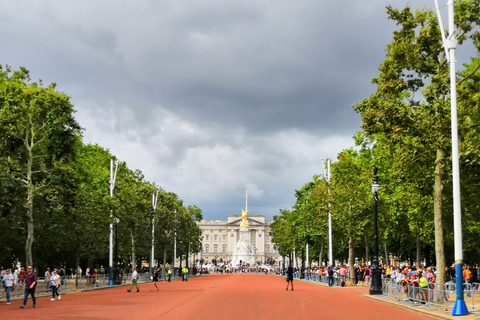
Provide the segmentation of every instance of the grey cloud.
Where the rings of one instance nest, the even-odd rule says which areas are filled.
[[[249,1],[230,0],[100,1],[0,0],[0,21],[2,50],[0,63],[28,67],[33,79],[42,78],[45,83],[56,82],[59,89],[72,96],[80,124],[86,128],[85,140],[106,147],[132,168],[141,169],[149,180],[178,194],[186,203],[200,205],[206,217],[224,218],[226,214],[237,213],[244,205],[244,189],[251,188],[251,210],[272,217],[286,203],[289,209],[294,203],[293,192],[321,171],[319,157],[335,159],[337,153],[353,144],[351,137],[359,128],[360,116],[353,111],[352,104],[368,96],[376,88],[369,82],[378,74],[378,66],[384,60],[386,43],[391,40],[395,25],[386,18],[384,1],[347,1],[271,0]],[[433,5],[430,0],[410,0],[410,6]],[[391,5],[403,7],[408,1],[392,0]]]

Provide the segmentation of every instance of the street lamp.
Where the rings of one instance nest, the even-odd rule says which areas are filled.
[[[459,43],[458,38],[459,34],[456,31],[455,23],[454,0],[447,1],[448,15],[448,24],[449,34],[446,38],[443,29],[443,24],[437,0],[435,1],[438,19],[447,60],[450,65],[450,79],[451,127],[452,153],[452,177],[454,228],[454,246],[455,268],[456,274],[461,276],[463,269],[463,251],[462,228],[460,181],[458,129],[457,110],[457,92],[456,69],[456,50]],[[452,316],[457,316],[470,315],[464,300],[463,281],[463,277],[457,275],[456,279],[456,300],[452,312]]]
[[[328,205],[329,210],[328,215],[328,239],[329,245],[328,243],[329,251],[329,264],[333,266],[334,265],[333,256],[333,247],[332,226],[332,217],[330,209],[331,205],[329,200]],[[328,194],[330,194],[330,188],[331,176],[330,163],[331,165],[330,159],[327,159],[327,171],[325,171],[325,164],[323,160],[323,158],[321,158],[322,164],[323,164],[323,168],[324,176],[327,182],[328,188]]]
[[[378,175],[377,177],[378,168],[374,168],[374,175],[372,187],[372,192],[374,196],[374,254],[372,264],[372,281],[370,289],[370,295],[377,295],[382,294],[382,288],[381,271],[379,267],[379,263],[378,256],[379,252],[378,239],[378,218],[377,207],[379,202],[378,193],[380,186],[378,182]]]
[[[113,286],[113,222],[110,223],[109,247],[109,279],[108,286]],[[117,173],[118,165],[118,161],[115,161],[115,170],[114,172],[113,166],[114,162],[112,158],[111,160],[110,165],[110,182],[109,180],[110,188],[110,197],[113,198],[113,193],[115,185]],[[113,212],[114,211],[110,210],[110,219],[113,220]]]

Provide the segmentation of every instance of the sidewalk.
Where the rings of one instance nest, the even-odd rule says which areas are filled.
[[[450,320],[454,319],[459,320],[459,319],[466,320],[476,320],[480,319],[480,313],[472,314],[469,309],[470,315],[466,316],[453,316],[450,311],[449,313],[440,310],[436,310],[422,305],[419,306],[400,302],[396,300],[387,298],[382,295],[373,295],[365,294],[361,297],[383,303],[399,308],[423,315],[429,316],[435,319],[446,319]]]
[[[382,303],[415,313],[430,317],[434,319],[457,320],[461,319],[464,320],[480,320],[480,310],[473,313],[469,310],[470,314],[467,316],[453,316],[451,312],[447,312],[422,305],[415,305],[407,303],[402,303],[402,301],[398,301],[395,299],[390,298],[383,295],[372,295],[365,293],[360,297]],[[350,286],[342,287],[336,286],[330,288],[334,289],[343,290],[354,289],[358,289],[363,288],[356,286]],[[313,281],[309,281],[302,279],[296,279],[296,280],[319,285],[326,287],[330,287],[326,283]],[[367,292],[368,292],[368,287],[363,287]]]

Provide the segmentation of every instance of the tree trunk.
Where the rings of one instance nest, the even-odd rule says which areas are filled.
[[[349,262],[350,278],[352,285],[357,283],[356,282],[355,271],[354,265],[355,261],[354,250],[354,242],[352,230],[348,232],[349,238]]]
[[[33,209],[34,190],[34,186],[32,178],[33,156],[32,150],[28,143],[28,139],[25,143],[28,153],[27,176],[27,204],[26,202],[27,210],[27,238],[25,247],[26,261],[26,266],[33,266],[32,247],[34,239]]]
[[[324,246],[324,239],[322,236],[321,241],[320,253],[319,258],[319,266],[322,266],[322,261]]]
[[[385,258],[385,265],[390,265],[389,254],[387,245],[385,242],[384,246]]]
[[[435,243],[436,263],[436,267],[437,271],[436,280],[437,284],[445,284],[445,266],[444,243],[443,233],[442,212],[443,183],[443,176],[445,155],[443,150],[437,148],[437,158],[435,164],[435,173],[434,196],[434,211],[435,233]]]
[[[421,242],[419,234],[417,234],[416,241],[416,264],[417,268],[421,267]]]
[[[165,245],[164,250],[163,265],[162,271],[163,273],[161,274],[165,275],[166,273],[166,268],[167,260],[166,262],[167,256],[167,250]]]
[[[368,263],[369,259],[369,245],[368,241],[367,236],[368,235],[364,234],[365,248],[365,253],[366,263]]]
[[[131,231],[132,250],[132,268],[136,268],[136,264],[135,247],[135,242],[134,240],[133,231]]]
[[[348,230],[349,242],[349,262],[350,278],[352,285],[356,284],[355,270],[354,265],[355,260],[354,251],[354,239],[352,230]],[[350,202],[349,211],[350,217],[354,216],[353,215],[353,208],[351,203]]]

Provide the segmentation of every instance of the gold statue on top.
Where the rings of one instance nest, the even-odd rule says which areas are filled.
[[[249,228],[249,225],[247,219],[247,215],[249,211],[249,210],[246,211],[242,210],[242,221],[240,225],[240,230],[244,225],[247,228]]]

